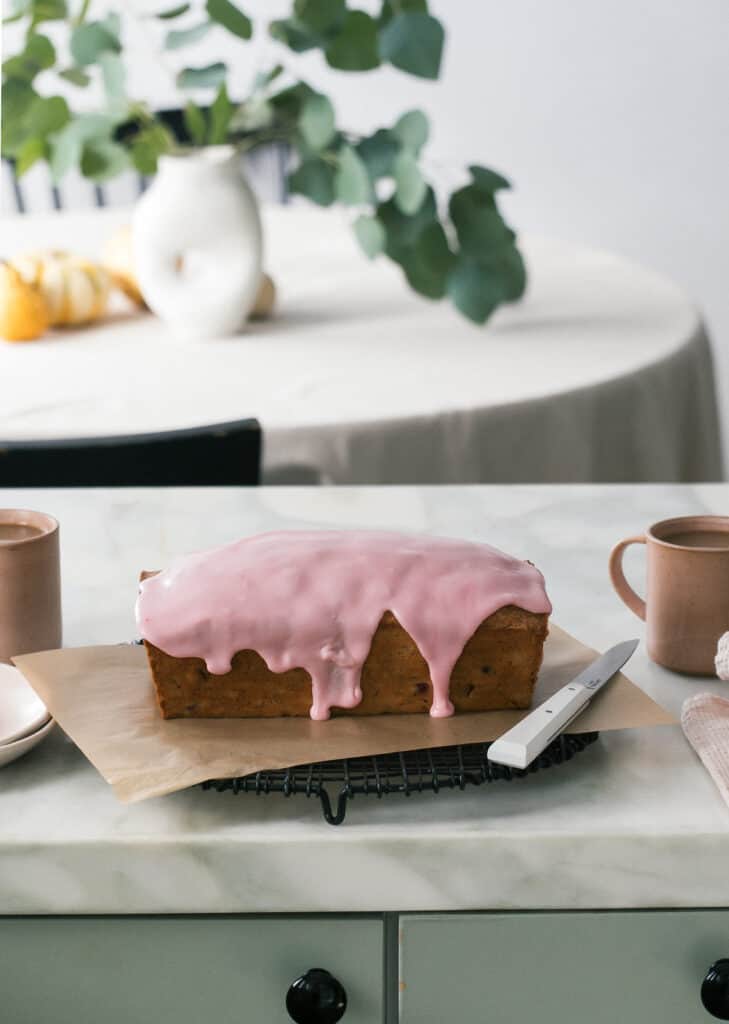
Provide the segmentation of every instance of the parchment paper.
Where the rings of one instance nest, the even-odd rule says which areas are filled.
[[[303,718],[273,719],[161,719],[142,647],[118,645],[65,649],[15,657],[14,661],[58,722],[124,802],[132,802],[173,792],[212,778],[226,778],[317,761],[413,749],[493,740],[529,712],[525,711],[497,711],[457,715],[447,719],[432,719],[425,714],[340,717],[322,723]],[[621,673],[603,689],[567,731],[580,732],[672,724],[676,721]],[[533,707],[566,683],[597,655],[552,623]]]

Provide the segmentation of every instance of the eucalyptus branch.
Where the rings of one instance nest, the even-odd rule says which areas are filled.
[[[79,10],[73,22],[77,26],[85,22],[87,17],[91,2],[91,0],[82,0]]]
[[[163,65],[181,93],[180,112],[172,127],[143,101],[126,98],[121,15],[113,12],[100,19],[92,16],[91,0],[80,0],[76,16],[69,18],[66,0],[26,0],[10,18],[27,24],[23,49],[4,60],[2,150],[21,175],[38,160],[48,160],[57,181],[74,165],[94,181],[104,181],[132,166],[145,175],[155,172],[160,155],[227,141],[244,153],[266,144],[283,142],[290,146],[297,166],[289,176],[289,188],[323,207],[338,203],[352,210],[354,233],[367,257],[383,254],[399,265],[408,283],[416,292],[433,300],[448,296],[464,315],[483,323],[499,304],[520,298],[527,278],[514,235],[498,209],[498,193],[510,185],[499,173],[472,164],[467,182],[440,203],[424,172],[430,125],[423,111],[408,110],[391,125],[364,135],[338,123],[332,100],[296,77],[287,60],[287,54],[318,51],[328,66],[344,73],[362,73],[385,64],[425,80],[438,78],[445,35],[439,20],[429,13],[427,0],[379,0],[375,15],[349,6],[350,0],[291,0],[291,15],[265,24],[272,46],[283,56],[267,71],[258,71],[247,97],[230,99],[227,89],[228,68],[221,60],[201,67],[193,60],[178,70],[170,54],[193,52],[200,39],[224,32],[246,46],[253,35],[253,23],[236,0],[159,0],[170,6],[144,18],[143,40],[153,40],[149,21],[165,31],[161,50],[150,49],[149,61]],[[40,72],[53,72],[79,89],[88,86],[94,68],[100,71],[107,99],[100,111],[73,110],[64,96],[38,94],[34,81]],[[68,26],[72,66],[58,69],[56,50],[42,27],[52,20]],[[126,0],[120,12],[143,23],[135,0]]]

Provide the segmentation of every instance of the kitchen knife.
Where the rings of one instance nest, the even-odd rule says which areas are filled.
[[[489,746],[487,756],[489,761],[515,768],[524,769],[584,710],[596,692],[618,672],[633,654],[638,645],[639,640],[629,640],[616,645],[594,661],[568,684],[559,690],[507,732]]]

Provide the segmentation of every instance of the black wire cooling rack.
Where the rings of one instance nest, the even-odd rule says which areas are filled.
[[[360,795],[382,797],[393,794],[411,795],[415,793],[463,790],[465,786],[518,779],[567,762],[597,740],[598,732],[558,736],[527,769],[514,769],[487,761],[488,743],[452,746],[314,763],[235,778],[210,780],[202,783],[202,788],[219,792],[252,793],[258,796],[280,793],[288,797],[301,794],[319,799],[324,819],[333,826],[344,822],[348,800]]]

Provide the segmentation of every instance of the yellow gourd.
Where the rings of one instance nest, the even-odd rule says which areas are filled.
[[[15,268],[5,262],[0,262],[0,336],[8,341],[22,342],[35,340],[43,334],[49,325],[49,312],[44,298],[38,289],[25,282]]]
[[[115,231],[105,243],[102,254],[102,264],[110,274],[115,285],[127,295],[130,299],[141,307],[145,306],[145,302],[140,290],[134,269],[133,261],[131,227],[125,224]]]
[[[93,262],[66,252],[57,250],[29,254],[14,258],[12,264],[26,283],[38,289],[42,294],[47,304],[51,326],[61,326],[85,324],[98,319],[105,313],[111,285],[110,276],[106,270]]]

